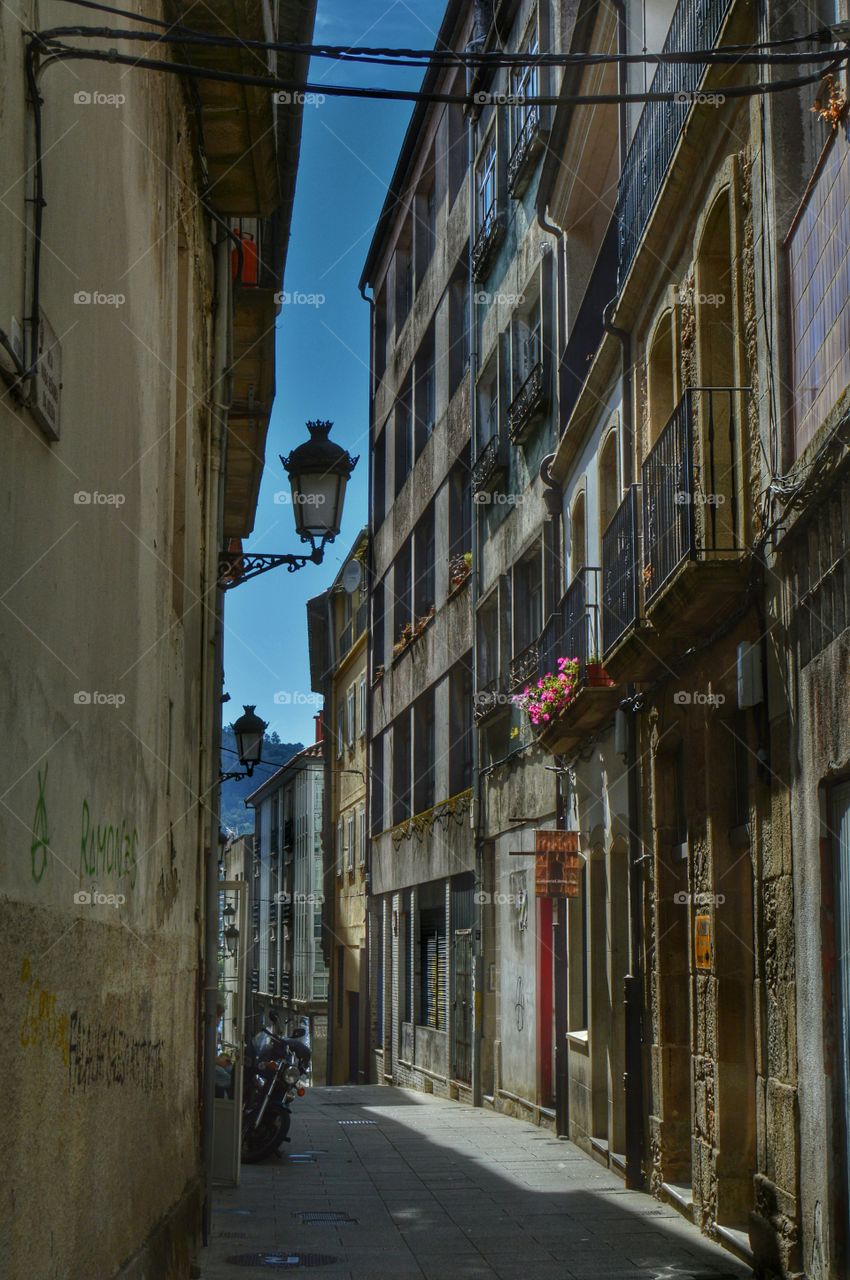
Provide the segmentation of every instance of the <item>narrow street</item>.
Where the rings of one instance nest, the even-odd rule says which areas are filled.
[[[355,1280],[462,1277],[543,1280],[583,1280],[586,1276],[614,1280],[730,1280],[751,1274],[726,1251],[705,1238],[673,1209],[644,1194],[626,1191],[621,1180],[588,1158],[574,1146],[520,1120],[400,1088],[313,1088],[295,1109],[289,1155],[243,1170],[241,1188],[217,1192],[214,1204],[212,1244],[201,1254],[201,1274],[205,1280],[315,1267],[320,1275]],[[310,1214],[349,1217],[346,1223],[301,1220]]]

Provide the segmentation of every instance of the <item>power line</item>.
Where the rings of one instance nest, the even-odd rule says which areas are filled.
[[[198,79],[237,84],[321,98],[342,97],[366,100],[440,103],[470,107],[492,105],[524,105],[555,106],[564,104],[587,105],[681,101],[681,91],[673,89],[667,91],[617,94],[521,95],[497,94],[481,91],[469,94],[444,93],[308,82],[225,71],[188,64],[120,54],[115,50],[86,50],[49,40],[49,33],[34,33],[33,40],[42,43],[42,51],[53,61],[76,60],[101,62],[194,77]],[[837,53],[833,49],[817,58],[821,62],[830,61],[813,73],[775,81],[757,81],[750,84],[722,85],[722,95],[724,99],[760,96],[819,83],[827,74],[836,72],[850,56],[850,49]],[[817,55],[806,55],[807,61]]]

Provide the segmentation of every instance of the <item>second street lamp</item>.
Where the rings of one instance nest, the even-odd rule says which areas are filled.
[[[265,731],[268,726],[256,713],[255,706],[246,705],[242,716],[234,722],[232,728],[236,739],[238,756],[241,764],[246,767],[244,772],[233,771],[220,774],[220,781],[243,778],[252,776],[254,768],[260,762]]]
[[[320,564],[323,559],[325,545],[333,541],[340,531],[346,486],[358,459],[328,438],[332,422],[319,420],[306,423],[311,437],[294,449],[288,457],[281,456],[281,462],[289,475],[296,530],[302,542],[310,543],[310,551],[302,554],[269,554],[229,551],[222,555],[219,566],[219,580],[222,588],[226,590],[283,564],[291,573],[309,563]]]

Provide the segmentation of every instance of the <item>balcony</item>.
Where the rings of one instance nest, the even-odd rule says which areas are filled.
[[[524,443],[532,429],[543,416],[548,404],[548,397],[545,386],[543,362],[539,360],[535,364],[512,401],[508,413],[509,434],[512,444],[519,445]]]
[[[534,170],[536,160],[543,146],[543,140],[541,132],[541,115],[539,105],[535,104],[527,107],[523,123],[509,160],[508,171],[508,185],[511,196],[517,198],[522,195]]]
[[[603,535],[602,542],[602,558],[603,562],[601,607],[602,649],[606,670],[612,678],[633,681],[645,679],[657,666],[655,639],[643,615],[642,594],[641,504],[641,485],[631,485]]]
[[[692,99],[701,84],[707,64],[659,64],[650,88],[652,92],[682,95],[682,101],[652,101],[645,104],[626,159],[618,188],[619,250],[618,283],[621,289],[629,272],[672,161],[682,131],[693,105]],[[679,0],[663,48],[663,53],[677,53],[714,47],[732,0]]]
[[[502,689],[501,676],[497,676],[484,684],[473,696],[473,719],[477,725],[490,718],[509,705],[509,699]]]
[[[492,437],[481,449],[474,463],[472,473],[472,487],[474,495],[493,493],[507,472],[507,456],[505,446],[499,434]]]
[[[527,685],[533,679],[537,680],[540,661],[538,641],[536,640],[520,651],[520,653],[511,660],[509,674],[509,688],[512,694],[518,692]]]
[[[558,670],[558,657],[577,659],[579,668],[578,689],[572,701],[544,728],[537,731],[540,744],[555,755],[575,749],[584,738],[604,725],[613,714],[622,694],[601,664],[599,626],[599,568],[587,566],[579,570],[543,630],[538,643],[538,677],[542,678]]]
[[[485,216],[473,245],[471,257],[472,273],[476,280],[483,280],[492,265],[497,250],[505,232],[505,215],[493,203]]]
[[[739,495],[740,422],[745,388],[692,388],[685,393],[642,465],[643,566],[642,571],[647,618],[672,640],[692,636],[696,627],[716,619],[745,581],[744,548]]]

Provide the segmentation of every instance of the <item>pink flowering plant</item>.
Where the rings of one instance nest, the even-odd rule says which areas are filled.
[[[512,702],[526,711],[533,728],[541,728],[556,718],[575,699],[579,682],[579,658],[559,657],[557,661],[557,672],[550,672],[525,688],[521,694],[514,695]]]

